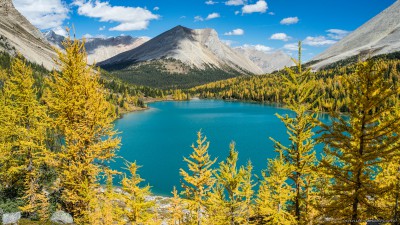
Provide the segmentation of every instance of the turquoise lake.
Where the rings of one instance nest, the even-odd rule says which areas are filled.
[[[123,118],[116,121],[115,126],[121,133],[122,145],[118,155],[129,161],[135,161],[142,166],[138,173],[151,185],[153,194],[169,196],[173,186],[180,187],[180,181],[179,168],[187,169],[182,157],[187,157],[192,153],[191,144],[196,141],[196,132],[201,130],[210,142],[209,152],[213,159],[217,157],[219,162],[225,159],[228,154],[230,141],[235,141],[239,156],[239,165],[245,164],[248,160],[252,161],[254,168],[254,174],[260,175],[261,170],[266,168],[267,160],[276,156],[273,144],[269,136],[285,144],[288,144],[286,130],[282,122],[274,114],[292,114],[289,110],[261,104],[257,104],[237,102],[229,102],[217,100],[192,100],[181,102],[172,101],[151,103],[148,110],[126,114]],[[121,171],[125,167],[120,159],[111,165],[112,167]]]

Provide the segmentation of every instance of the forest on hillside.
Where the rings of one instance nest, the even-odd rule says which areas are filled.
[[[234,91],[240,99],[259,100],[282,103],[294,113],[290,115],[277,115],[287,129],[290,144],[286,146],[272,139],[278,156],[267,161],[261,177],[255,177],[251,161],[244,165],[238,165],[239,151],[232,142],[227,158],[219,162],[208,153],[209,142],[204,134],[198,132],[190,155],[182,156],[188,167],[180,169],[182,193],[171,189],[172,196],[167,205],[167,213],[159,214],[160,205],[148,197],[151,193],[151,188],[140,175],[140,162],[126,162],[127,171],[112,170],[107,163],[117,158],[121,141],[112,123],[116,119],[115,100],[109,90],[117,90],[137,98],[145,92],[160,96],[163,92],[144,87],[130,89],[122,83],[109,82],[100,77],[100,73],[87,65],[83,44],[76,40],[67,39],[64,52],[58,51],[58,63],[60,70],[49,72],[40,70],[20,58],[14,58],[0,71],[0,208],[5,212],[22,212],[26,224],[46,224],[54,211],[63,210],[73,217],[75,224],[191,224],[233,225],[238,224],[358,224],[373,220],[384,221],[389,224],[397,224],[400,218],[398,201],[400,197],[400,138],[399,133],[400,117],[398,76],[399,64],[394,60],[369,60],[345,67],[314,73],[301,65],[301,53],[296,67],[288,68],[279,75],[240,78],[209,84],[197,89],[203,91],[202,97],[221,97],[233,98]],[[332,119],[327,125],[319,121],[316,114],[322,110],[329,112]],[[324,146],[322,158],[316,156],[315,147],[317,143]],[[173,90],[173,94],[183,99],[189,97],[182,90]],[[122,176],[122,180],[117,189],[113,181],[116,176]],[[346,111],[346,119],[338,111]]]
[[[139,63],[135,66],[119,67],[115,68],[111,67],[106,67],[107,70],[116,77],[128,83],[132,84],[148,86],[165,90],[172,89],[184,89],[220,80],[241,76],[241,73],[231,68],[225,68],[223,69],[207,66],[203,69],[193,68],[175,59],[169,58],[167,59],[155,60],[144,63]]]
[[[286,100],[290,95],[290,91],[289,87],[283,85],[286,77],[288,74],[287,69],[269,74],[258,76],[245,76],[209,83],[189,89],[189,93],[193,95],[198,95],[202,98],[211,98],[229,100],[234,100],[251,101],[265,103],[275,103],[284,105]],[[328,66],[321,70],[312,73],[313,79],[318,83],[315,87],[319,98],[317,104],[318,111],[327,111],[332,110],[340,112],[346,112],[349,110],[347,106],[350,100],[348,95],[345,95],[345,90],[348,90],[351,84],[344,82],[351,74],[355,73],[358,68],[359,57],[355,56],[347,60],[343,60]],[[384,75],[387,80],[391,82],[394,87],[399,86],[400,56],[399,52],[375,57],[368,60],[377,61],[388,68]],[[305,66],[310,65],[307,62]]]

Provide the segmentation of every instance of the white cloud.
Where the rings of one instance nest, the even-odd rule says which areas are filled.
[[[29,20],[32,24],[36,26],[40,29],[49,29],[59,27],[63,24],[64,20],[68,18],[69,10],[67,6],[63,1],[59,0],[43,0],[39,1],[35,0],[12,0],[17,10]]]
[[[275,14],[274,12],[269,12],[268,14],[272,16],[276,15]]]
[[[181,16],[180,19],[186,19],[186,16]]]
[[[87,39],[92,38],[94,37],[92,35],[87,33],[88,34],[84,34],[83,37]]]
[[[65,28],[64,28],[60,26],[52,29],[56,34],[66,37],[68,36],[68,33]]]
[[[235,35],[235,36],[239,36],[244,34],[244,30],[239,28],[237,29],[235,29],[229,32],[226,32],[224,35],[230,36]]]
[[[84,34],[83,37],[83,38],[88,39],[98,38],[105,39],[108,37],[104,35],[97,35],[93,36],[93,35],[86,33],[88,34]],[[122,33],[121,36],[124,36]]]
[[[350,32],[345,30],[337,29],[330,29],[325,32],[328,32],[327,36],[333,39],[338,40],[342,39],[343,38],[349,34]]]
[[[303,42],[304,45],[307,45],[317,47],[331,45],[335,43],[336,43],[336,41],[327,39],[327,38],[323,36],[319,36],[315,37],[308,36]]]
[[[295,24],[299,22],[299,18],[297,17],[287,17],[289,18],[285,18],[280,21],[280,24],[284,25],[288,25]]]
[[[212,1],[214,0],[209,0],[204,3],[208,5],[213,5],[219,3],[217,2]]]
[[[206,20],[210,20],[213,19],[221,17],[220,16],[220,14],[218,13],[213,13],[209,14],[206,18]]]
[[[291,37],[284,33],[276,33],[272,35],[271,35],[270,39],[273,40],[277,40],[288,41]]]
[[[270,52],[274,49],[271,47],[267,46],[258,44],[256,45],[250,45],[246,44],[241,47],[246,48],[250,48],[260,51],[266,52]]]
[[[235,11],[235,15],[236,15],[240,14],[240,11]]]
[[[120,24],[118,25],[109,29],[109,30],[114,31],[121,31],[142,30],[147,28],[151,20],[159,19],[159,15],[156,15],[144,8],[138,7],[111,6],[109,2],[102,2],[99,0],[94,1],[90,0],[74,0],[73,5],[78,6],[78,14],[93,18],[98,18],[102,22],[115,22]]]
[[[205,20],[200,16],[195,16],[194,18],[194,22],[203,21]]]
[[[284,49],[286,49],[292,51],[297,51],[298,49],[298,43],[289,43],[291,44],[286,44],[284,45]]]
[[[101,26],[100,28],[99,26],[99,31],[101,31],[105,30],[106,27],[105,26]]]
[[[245,4],[245,1],[241,0],[228,0],[230,1],[226,1],[225,4],[228,5],[234,6],[243,5]]]
[[[158,11],[160,8],[156,6],[156,7],[153,8],[154,11]]]
[[[267,3],[263,0],[259,0],[256,4],[248,5],[243,6],[242,11],[243,14],[247,14],[259,12],[260,13],[265,13],[268,8],[268,7]]]

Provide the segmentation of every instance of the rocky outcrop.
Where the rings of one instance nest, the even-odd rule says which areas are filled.
[[[131,50],[141,45],[150,39],[146,37],[140,37],[136,38],[131,36],[126,35],[126,36],[109,37],[105,38],[100,37],[90,38],[86,38],[85,48],[88,55],[87,59],[89,64],[100,62],[108,59],[123,52]],[[63,49],[62,43],[65,39],[65,37],[57,34],[53,31],[47,31],[44,35],[48,42],[59,49]]]
[[[400,51],[400,1],[396,1],[394,4],[373,18],[350,34],[321,54],[311,60],[316,62],[312,66],[315,70],[338,61],[346,59],[350,57],[359,55],[366,56],[372,56]]]
[[[117,36],[119,37],[99,38],[90,38],[86,40],[85,48],[88,54],[88,63],[91,64],[104,61],[115,56],[119,54],[136,48],[149,40],[149,38],[143,37],[136,38],[131,36]]]
[[[57,211],[51,216],[50,220],[52,223],[61,224],[73,224],[73,217],[69,214],[63,211]]]
[[[13,224],[17,225],[19,220],[21,219],[21,212],[17,212],[15,213],[6,213],[2,215],[2,224],[5,225],[11,225],[9,224],[15,225]]]
[[[285,53],[281,51],[271,52],[267,52],[260,50],[259,50],[252,46],[241,46],[243,47],[238,47],[234,49],[245,56],[262,69],[264,73],[270,73],[275,71],[280,70],[286,67],[294,66],[295,65],[290,56]]]
[[[0,3],[0,51],[5,51],[13,55],[17,52],[23,55],[29,61],[42,65],[48,69],[53,69],[55,65],[53,60],[56,56],[55,52],[39,30],[35,27],[23,16],[16,10],[11,0],[1,0]]]

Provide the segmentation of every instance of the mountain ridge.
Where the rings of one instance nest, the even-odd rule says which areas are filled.
[[[56,68],[54,60],[57,56],[53,48],[45,39],[42,33],[35,27],[21,14],[15,8],[11,0],[2,0],[0,3],[0,49],[12,55],[14,55],[18,53],[24,56],[27,60],[44,66],[45,68],[50,70]]]
[[[291,57],[282,51],[280,50],[273,52],[267,52],[259,50],[254,47],[250,46],[242,46],[234,48],[234,49],[248,58],[263,70],[264,73],[271,73],[282,69],[285,67],[290,67],[295,65]]]
[[[313,69],[318,69],[341,60],[354,56],[359,55],[368,57],[400,51],[400,1],[397,1],[380,13],[368,21],[351,33],[319,55],[311,60],[316,62],[312,66]]]
[[[98,64],[102,67],[106,68],[111,66],[120,64],[133,65],[141,62],[171,58],[178,60],[195,68],[201,69],[209,66],[219,68],[223,68],[227,66],[235,70],[243,73],[262,74],[263,72],[260,68],[247,58],[239,54],[219,40],[217,32],[213,29],[198,29],[194,30],[179,25],[164,32],[140,46],[136,48],[113,57]]]
[[[146,37],[134,37],[127,35],[120,35],[122,36],[110,37],[91,37],[85,38],[85,47],[87,55],[88,64],[94,64],[103,61],[121,53],[135,48],[148,41],[150,39]],[[51,30],[44,33],[44,35],[48,42],[59,49],[63,49],[62,43],[65,39],[65,37],[57,34]]]

